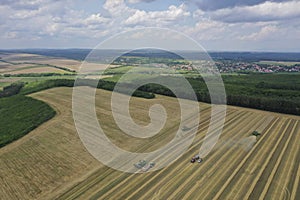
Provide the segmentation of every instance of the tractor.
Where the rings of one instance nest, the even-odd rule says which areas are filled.
[[[141,169],[148,163],[144,160],[140,160],[139,162],[134,164],[135,167],[139,169]]]
[[[199,163],[201,163],[203,161],[202,157],[201,159],[199,155],[195,155],[191,160],[191,163],[195,163],[197,161]]]

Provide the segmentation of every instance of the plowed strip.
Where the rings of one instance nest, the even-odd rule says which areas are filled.
[[[222,183],[222,186],[217,193],[213,199],[215,200],[220,198],[220,197],[231,182],[239,171],[240,171],[243,166],[255,151],[257,151],[257,148],[263,140],[269,136],[268,132],[269,133],[272,129],[273,130],[276,125],[276,123],[280,120],[277,117],[273,124],[269,127],[268,126],[266,131],[264,131],[263,135],[252,150],[250,151],[231,174],[231,175],[223,185]]]
[[[275,175],[282,160],[283,156],[287,154],[286,150],[291,143],[293,136],[295,136],[294,132],[297,126],[297,121],[295,122],[294,120],[294,124],[291,132],[286,132],[281,134],[284,135],[288,135],[288,138],[285,140],[281,139],[281,146],[275,149],[278,153],[280,155],[276,157],[276,153],[275,156],[273,156],[270,162],[266,163],[268,165],[263,172],[262,176],[260,178],[249,196],[250,199],[264,199],[265,196],[268,190],[270,185],[273,180]],[[272,169],[271,173],[269,173],[270,171],[271,170],[267,171],[267,168]],[[288,166],[285,167],[288,169]]]
[[[237,182],[232,181],[232,184],[239,185],[235,193],[228,194],[227,197],[230,198],[247,198],[249,196],[263,172],[267,165],[270,160],[277,149],[277,148],[281,142],[285,135],[283,134],[278,134],[273,137],[271,137],[267,140],[264,141],[268,143],[267,145],[269,145],[264,148],[259,148],[269,152],[270,153],[266,154],[261,153],[262,150],[256,152],[251,159],[249,159],[247,163],[244,167],[247,169],[254,169],[259,171],[257,172],[252,175],[245,174],[240,171],[240,174],[235,178],[237,178]],[[284,132],[292,128],[291,123],[289,119],[288,123],[284,123],[284,125],[281,130]],[[261,163],[261,167],[257,164],[257,163]],[[263,147],[263,145],[260,146]],[[247,190],[244,189],[247,188]]]
[[[129,185],[127,183],[124,187],[121,183],[119,186],[120,187],[115,188],[114,190],[109,193],[103,193],[103,191],[98,192],[92,197],[94,198],[98,198],[100,197],[105,199],[105,197],[109,196],[113,198],[114,195],[120,198],[120,196],[117,196],[121,194],[123,195],[125,194],[121,192],[126,189]],[[199,127],[203,127],[200,129],[204,131],[201,135],[200,133],[201,138],[204,138],[205,131],[207,128],[209,124],[209,123],[204,122],[206,123],[206,125],[205,127],[201,126]],[[149,174],[145,175],[140,177],[145,177],[142,179],[146,181],[150,179],[147,177],[151,175]],[[155,175],[152,179],[156,177],[161,173],[165,170],[164,169],[160,171],[159,174]],[[135,175],[130,176],[132,177],[127,177],[130,178],[136,178]],[[125,183],[126,180],[121,181],[124,183]],[[139,188],[142,188],[140,184]],[[126,193],[129,193],[127,190]],[[108,194],[112,193],[112,195],[111,195]],[[131,187],[129,188],[133,188],[135,187]],[[193,145],[194,147],[196,146],[194,145]],[[171,151],[173,150],[171,149],[170,149]],[[102,195],[103,194],[105,195]]]
[[[217,184],[213,177],[218,177],[218,181],[220,182],[227,179],[226,174],[223,170],[219,170],[218,166],[222,167],[222,169],[230,170],[235,168],[236,165],[242,160],[246,153],[241,147],[233,146],[229,148],[220,148],[220,156],[217,157],[217,159],[211,160],[209,161],[210,165],[208,168],[203,168],[203,173],[205,174],[205,178],[200,179],[197,181],[198,177],[194,177],[191,181],[187,182],[188,184],[186,188],[181,191],[189,191],[187,192],[176,192],[179,194],[175,197],[177,198],[190,199],[197,198],[197,196],[201,196],[201,198],[205,199],[205,195],[209,195],[215,186]],[[250,129],[254,127],[256,129],[263,125],[265,120],[261,120],[257,115],[254,115],[253,121],[251,118],[247,118],[252,121],[241,129],[237,130],[234,129],[230,131],[239,133],[234,137],[241,138],[245,134],[245,130]],[[189,189],[188,185],[193,188]],[[192,184],[196,182],[198,184]],[[225,154],[222,152],[226,152]],[[261,121],[261,123],[258,122]]]
[[[177,163],[175,169],[176,167],[177,171],[173,171],[171,174],[177,175],[180,174],[184,174],[183,171],[184,171],[183,169],[187,168],[187,161],[185,160],[179,160],[181,161]],[[168,185],[171,184],[173,185],[175,183],[171,181],[173,180],[171,179],[181,180],[175,177],[170,177],[170,179],[169,180],[165,180],[163,181],[167,183],[164,184],[164,188],[168,188],[168,190],[164,190],[164,192],[169,191],[169,189]],[[150,194],[152,190],[155,190],[155,188],[154,188],[150,190],[142,189],[139,193],[143,194],[143,197],[148,199],[147,194]],[[129,197],[138,198],[137,196],[133,196],[133,192]],[[193,171],[199,167],[197,165],[193,167],[194,169]],[[227,122],[235,122],[238,123],[238,122],[234,120],[231,120]],[[199,143],[201,143],[201,141],[198,141],[198,145],[196,145],[199,149]],[[230,128],[228,123],[228,126],[225,127],[226,130],[226,128],[228,129]],[[235,126],[235,123],[233,123],[232,126]],[[152,185],[152,182],[151,184],[149,183],[148,185]],[[146,193],[142,192],[145,190]],[[197,151],[197,149],[193,150],[196,151]],[[193,170],[191,169],[189,168],[189,170]],[[209,161],[206,162],[209,163]],[[161,179],[161,177],[158,178]],[[190,165],[189,163],[188,165]]]

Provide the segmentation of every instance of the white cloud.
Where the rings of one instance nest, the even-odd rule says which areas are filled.
[[[8,46],[15,41],[16,46],[21,39],[31,47],[30,40],[39,40],[34,44],[47,44],[47,42],[52,46],[51,40],[56,40],[59,45],[62,43],[71,46],[75,43],[80,44],[82,40],[88,41],[92,44],[99,42],[112,35],[124,31],[142,27],[161,27],[174,29],[185,33],[195,39],[202,42],[207,40],[210,44],[214,42],[215,46],[226,46],[245,45],[246,50],[250,46],[264,44],[266,40],[270,43],[289,43],[284,40],[294,41],[291,45],[295,50],[298,45],[300,21],[300,1],[289,1],[274,0],[270,1],[260,0],[250,0],[246,2],[239,0],[234,0],[234,2],[223,2],[222,6],[214,4],[220,0],[197,0],[204,3],[206,8],[195,10],[195,4],[189,4],[187,0],[182,4],[171,5],[162,11],[159,2],[152,4],[147,9],[140,6],[146,4],[132,5],[143,2],[150,2],[155,0],[106,0],[101,3],[97,0],[89,0],[88,3],[95,3],[95,7],[76,5],[82,1],[64,0],[1,0],[0,9],[0,32],[1,30],[0,42],[2,46]],[[134,35],[134,37],[143,37],[140,35]]]
[[[128,0],[128,3],[134,4],[144,2],[148,3],[151,2],[156,1],[154,0]]]
[[[16,39],[18,36],[17,32],[8,32],[6,33],[5,33],[4,37],[7,39]]]
[[[45,30],[45,33],[49,34],[51,36],[55,35],[58,31],[59,29],[59,25],[54,23],[51,23],[47,25],[44,30]]]
[[[239,37],[240,40],[261,40],[269,38],[271,38],[272,34],[277,33],[278,33],[278,29],[279,30],[277,26],[271,25],[269,26],[262,27],[260,31],[258,32],[252,33],[252,34]]]
[[[135,9],[133,9],[127,6],[124,0],[106,0],[103,6],[103,8],[107,10],[113,18],[114,17],[126,17],[129,15],[127,14],[131,14],[135,12]]]
[[[193,12],[193,18],[197,18],[195,19],[199,18],[198,19],[203,17],[205,14],[205,12],[199,9],[197,9],[197,10]]]
[[[101,24],[109,22],[109,19],[102,16],[100,15],[102,14],[97,13],[99,14],[93,14],[86,18],[84,21],[86,25],[95,24]]]
[[[169,10],[161,11],[153,11],[147,12],[143,10],[136,10],[134,14],[128,18],[125,22],[126,25],[140,24],[149,25],[154,25],[163,24],[180,20],[186,17],[190,16],[190,12],[186,10],[186,6],[182,3],[179,7],[172,5],[167,9]]]
[[[65,4],[71,1],[69,0],[1,0],[1,5],[6,6],[7,6],[16,10],[37,10],[44,5],[46,5],[58,3],[62,3],[63,2]]]
[[[288,0],[228,0],[230,1],[222,0],[192,0],[194,1],[190,1],[190,3],[194,4],[199,8],[206,11],[213,11],[226,8],[230,8],[246,6],[251,6],[261,4],[268,1],[277,2],[284,2]]]
[[[250,6],[246,6],[230,8],[221,9],[216,11],[210,12],[209,15],[214,19],[222,21],[231,23],[242,22],[249,22],[268,21],[285,20],[293,18],[300,18],[300,1],[275,2],[268,1],[261,4]]]
[[[15,20],[13,19],[20,20],[24,20],[30,18],[32,18],[38,16],[40,14],[41,10],[20,10],[20,11],[12,13],[11,17],[10,15],[9,18]]]
[[[8,4],[0,6],[1,15],[0,16],[1,18],[3,13],[3,23],[0,30],[5,33],[2,38],[13,39],[13,37],[19,37],[19,39],[23,38],[28,40],[36,40],[51,37],[58,37],[62,38],[69,37],[84,37],[93,38],[97,35],[101,37],[108,34],[106,29],[109,24],[110,19],[102,16],[100,13],[90,14],[83,11],[74,10],[67,7],[65,5],[68,0],[56,1],[45,0],[43,5],[40,0],[36,1],[29,1],[27,3],[36,5],[33,9],[29,10],[27,5],[25,10],[19,6],[17,10],[12,6]],[[13,4],[23,5],[23,1],[18,1]]]
[[[227,29],[226,30],[226,26],[224,23],[207,19],[203,19],[195,24],[193,27],[187,27],[184,29],[187,34],[196,38],[199,40],[214,40],[222,38],[224,38],[225,33]]]

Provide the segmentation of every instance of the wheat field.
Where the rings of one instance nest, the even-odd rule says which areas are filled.
[[[198,153],[209,125],[211,111],[209,105],[200,103],[200,121],[196,136],[192,144],[186,153],[168,166],[155,172],[135,174],[123,173],[104,166],[90,155],[80,141],[75,129],[71,108],[72,88],[55,88],[30,95],[49,104],[57,111],[58,115],[21,139],[5,147],[0,150],[0,196],[4,199],[300,199],[300,186],[299,182],[300,170],[299,164],[300,160],[300,117],[229,106],[227,108],[226,122],[220,139],[214,149],[204,160],[201,164],[190,162],[191,157]],[[177,99],[158,95],[155,99],[149,100],[138,98],[131,98],[131,115],[135,122],[142,125],[149,123],[148,108],[154,104],[162,104],[170,117],[161,132],[152,138],[144,139],[133,138],[121,132],[115,123],[111,113],[110,103],[111,91],[97,90],[96,112],[100,123],[107,136],[118,146],[129,151],[142,152],[148,152],[161,147],[170,141],[174,136],[174,130],[179,128],[180,116]],[[262,134],[257,138],[250,134],[256,130]]]

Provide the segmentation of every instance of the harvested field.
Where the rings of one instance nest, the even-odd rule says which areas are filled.
[[[0,70],[2,70],[10,67],[11,66],[13,65],[11,64],[0,61]]]
[[[84,77],[87,79],[93,79],[98,80],[100,77],[100,75],[88,75]],[[101,79],[109,78],[113,77],[113,75],[101,75]]]
[[[18,65],[26,64],[35,65],[49,65],[54,67],[55,66],[65,68],[71,70],[78,70],[78,69],[81,64],[81,62],[79,61],[68,59],[52,57],[38,55],[32,54],[9,54],[1,55],[0,53],[0,55],[2,62],[8,62],[5,64],[9,64]]]
[[[0,53],[0,55],[1,59],[6,60],[18,60],[27,59],[39,57],[39,55],[30,54],[22,53]]]
[[[0,55],[2,62],[0,62],[0,72],[2,72],[1,69],[4,70],[8,67],[10,71],[11,69],[23,67],[23,65],[49,65],[52,67],[57,67],[66,68],[66,69],[78,71],[82,63],[81,61],[69,59],[53,57],[37,55],[33,54],[0,54]],[[84,66],[90,68],[92,73],[93,72],[98,72],[107,68],[107,64],[89,63],[85,63],[85,65]],[[117,67],[117,65],[112,65],[114,66],[109,66],[112,67]]]
[[[56,117],[39,127],[23,138],[5,147],[0,150],[0,167],[1,173],[0,196],[6,199],[104,199],[264,199],[300,199],[300,189],[299,185],[300,143],[300,117],[273,113],[249,109],[228,106],[226,121],[222,136],[212,152],[207,156],[201,164],[190,162],[191,157],[198,153],[209,125],[210,113],[210,105],[200,103],[201,113],[200,125],[193,143],[186,153],[167,167],[155,172],[136,174],[122,173],[104,166],[89,155],[82,145],[75,130],[71,109],[71,88],[56,88],[30,95],[48,103],[59,112]],[[173,136],[173,130],[178,130],[180,113],[178,111],[178,102],[173,98],[158,95],[156,99],[148,100],[137,98],[132,98],[131,106],[131,115],[138,124],[146,125],[149,121],[148,108],[155,103],[162,103],[171,117],[167,122],[162,132],[154,137],[145,140],[134,138],[120,132],[111,115],[110,100],[111,93],[107,91],[97,90],[96,111],[102,127],[112,141],[121,148],[132,151],[145,152],[155,150],[171,140]],[[250,134],[257,129],[262,135],[255,138]]]
[[[58,69],[51,67],[43,66],[45,67],[38,66],[34,66],[36,67],[33,67],[22,69],[6,72],[6,73],[14,75],[17,74],[21,74],[38,73],[58,73],[62,74],[66,73],[66,71],[59,69]]]
[[[1,63],[0,61],[1,66],[0,64],[0,73],[3,74],[7,73],[16,72],[21,70],[28,69],[36,67],[36,65],[28,64],[16,64],[14,65],[6,63]]]

